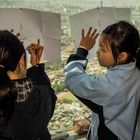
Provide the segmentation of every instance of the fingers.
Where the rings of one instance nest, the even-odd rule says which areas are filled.
[[[44,47],[43,46],[39,46],[37,52],[37,56],[40,61],[40,59],[41,58],[43,51]]]
[[[94,37],[95,41],[99,35],[98,32]]]
[[[14,35],[17,37],[21,36],[20,35],[20,33],[18,32]],[[10,31],[8,32],[14,33],[14,29],[10,29]]]
[[[86,38],[89,38],[89,39],[96,40],[99,35],[97,32],[97,29],[95,29],[92,31],[92,27],[89,28],[88,32],[87,32]],[[82,33],[82,36],[84,36],[84,33]],[[83,30],[84,30],[84,29]],[[82,31],[83,32],[83,31]],[[91,31],[92,31],[92,32]]]
[[[14,29],[10,29],[10,32],[13,33],[14,31]]]
[[[82,38],[84,38],[84,29],[82,29]]]
[[[27,47],[28,52],[33,55],[34,55],[38,58],[42,58],[41,57],[44,47],[40,45],[38,44],[40,44],[40,40],[38,38],[37,44],[33,43],[29,44],[31,45]]]
[[[97,29],[93,29],[95,30],[91,33],[90,37],[93,38],[95,35],[97,31]]]
[[[39,49],[38,53],[39,61],[42,55],[44,47],[43,49],[43,47]]]
[[[38,40],[37,44],[32,43],[30,47],[33,49],[29,51],[32,51],[32,54],[31,55],[33,64],[39,64],[41,56],[42,56],[43,48],[44,47],[38,44],[40,44],[40,40]]]
[[[35,54],[35,48],[34,50],[33,46],[29,45],[31,46],[29,46],[25,49],[27,50],[29,54]]]
[[[16,35],[16,37],[19,37],[20,35],[19,31]]]
[[[90,27],[85,37],[84,33],[84,29],[82,29],[82,35],[81,40],[79,44],[79,46],[84,48],[85,49],[89,50],[94,47],[94,46],[96,42],[96,40],[99,34],[98,34],[96,29],[95,28],[92,32],[92,27]]]
[[[92,29],[92,27],[90,27],[86,35],[86,37],[89,37]]]
[[[38,48],[38,45],[34,43],[32,43],[31,42],[30,47],[35,50]]]
[[[90,37],[89,38],[93,38],[96,39],[98,37],[99,34],[97,34],[97,29],[95,29],[92,31],[92,27],[89,28],[88,32],[87,31],[86,38]],[[86,37],[84,36],[84,29],[82,29],[82,38]],[[91,32],[92,31],[92,32]]]

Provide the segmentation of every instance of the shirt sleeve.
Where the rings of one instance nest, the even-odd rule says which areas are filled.
[[[111,100],[114,95],[112,89],[109,89],[108,76],[109,75],[104,74],[98,77],[97,77],[94,75],[92,76],[85,73],[86,65],[87,65],[86,52],[84,53],[85,50],[81,48],[79,49],[82,49],[82,54],[81,51],[77,50],[76,54],[72,54],[68,59],[67,64],[64,69],[65,77],[65,86],[75,95],[82,98],[86,99],[95,103],[102,106],[108,104]]]
[[[36,65],[32,67],[27,70],[27,75],[26,73],[27,78],[31,80],[34,84],[46,85],[51,86],[50,80],[48,76],[45,71],[45,65],[43,64],[40,64]]]
[[[54,112],[56,102],[57,98],[55,94],[55,92],[53,88],[51,86],[50,80],[48,76],[45,71],[45,65],[43,64],[39,64],[37,65],[36,65],[32,67],[27,70],[27,78],[31,80],[36,86],[37,84],[37,88],[38,87],[40,94],[41,92],[40,97],[42,101],[41,100],[40,107],[42,103],[42,106],[45,104],[47,109],[47,113],[48,112],[46,117],[50,118],[49,119],[48,121],[50,120]],[[44,108],[45,108],[45,107],[41,107]],[[44,100],[44,104],[43,102]]]

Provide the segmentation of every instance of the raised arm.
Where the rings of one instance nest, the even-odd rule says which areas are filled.
[[[51,86],[51,84],[49,78],[45,72],[45,65],[43,64],[38,64],[40,63],[40,59],[42,55],[43,49],[44,47],[40,45],[40,40],[38,39],[37,43],[31,43],[30,46],[27,47],[27,49],[30,55],[31,55],[30,60],[30,64],[31,62],[32,67],[27,70],[27,75],[26,73],[27,78],[31,79],[33,83],[38,84],[44,84],[42,85],[46,84],[50,86]]]

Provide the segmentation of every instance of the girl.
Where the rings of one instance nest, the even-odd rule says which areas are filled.
[[[93,77],[85,73],[87,61],[86,57],[89,51],[95,44],[98,35],[95,30],[91,32],[92,28],[91,27],[85,36],[84,31],[82,29],[82,36],[79,47],[77,50],[76,54],[72,54],[69,58],[65,67],[65,84],[68,89],[78,98],[90,108],[94,113],[88,135],[88,140],[131,140],[134,127],[135,118],[139,100],[140,96],[140,69],[139,71],[140,66],[139,35],[137,29],[131,24],[125,21],[120,21],[120,22],[110,25],[104,29],[100,36],[99,41],[99,48],[97,52],[97,57],[100,65],[109,69],[105,73],[97,77],[93,73]],[[135,140],[140,140],[140,130],[137,129],[140,127],[137,127],[135,135]],[[93,127],[96,126],[97,130]]]
[[[32,67],[28,69],[26,74],[26,54],[23,45],[17,37],[8,31],[0,31],[0,140],[4,140],[8,139],[17,140],[50,140],[51,138],[47,126],[53,114],[54,109],[56,100],[56,95],[55,97],[54,91],[51,87],[50,81],[48,77],[44,71],[44,64],[39,64],[40,58],[42,54],[43,48],[39,43],[35,44],[32,43],[28,48],[28,50],[31,55],[31,61]]]

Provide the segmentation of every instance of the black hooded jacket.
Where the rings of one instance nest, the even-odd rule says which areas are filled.
[[[48,130],[47,126],[53,114],[55,108],[56,98],[55,92],[51,87],[50,81],[47,75],[44,70],[44,64],[40,64],[32,67],[28,69],[27,74],[27,79],[31,80],[33,84],[33,86],[31,92],[28,97],[24,102],[18,103],[16,104],[14,113],[9,123],[7,128],[9,128],[8,131],[6,130],[8,132],[3,132],[1,135],[0,140],[46,140],[50,140],[51,138],[50,134]]]

